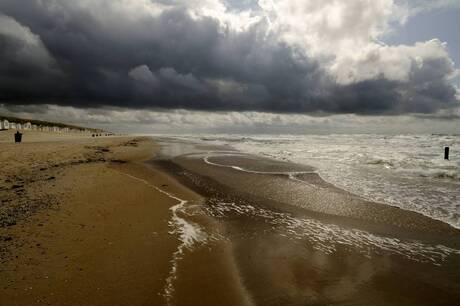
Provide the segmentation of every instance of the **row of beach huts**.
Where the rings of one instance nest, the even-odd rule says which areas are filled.
[[[30,130],[50,132],[67,133],[90,133],[90,130],[65,127],[52,126],[42,125],[37,125],[30,122],[21,123],[11,122],[5,119],[0,119],[0,130]]]

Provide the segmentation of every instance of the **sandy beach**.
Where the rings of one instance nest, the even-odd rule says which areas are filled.
[[[175,262],[187,252],[181,245],[180,235],[170,234],[171,208],[179,202],[154,187],[159,186],[163,190],[187,201],[201,203],[201,197],[177,183],[174,179],[144,164],[144,160],[152,158],[158,148],[150,139],[127,137],[97,138],[25,132],[23,144],[12,144],[9,133],[2,133],[0,157],[2,170],[0,215],[1,229],[0,305],[162,305],[166,304],[187,305],[199,299],[205,305],[215,305],[224,299],[228,305],[243,305],[247,302],[232,268],[228,245],[224,242],[215,244],[213,249],[199,249],[181,262],[180,281],[175,282]]]
[[[460,306],[460,35],[460,0],[356,0],[352,1],[276,0],[0,0],[0,306],[52,305],[57,306],[333,306]]]
[[[324,182],[306,166],[280,162],[230,151],[226,148],[197,146],[168,140],[129,136],[92,138],[88,135],[60,135],[37,132],[25,133],[23,143],[14,145],[11,131],[0,133],[1,152],[0,205],[0,305],[344,305],[455,305],[459,300],[460,235],[458,230],[446,224],[415,213],[377,203],[371,203]],[[288,171],[295,172],[295,176],[287,176]]]

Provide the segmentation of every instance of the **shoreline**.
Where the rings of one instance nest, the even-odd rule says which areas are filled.
[[[9,257],[3,256],[0,272],[0,304],[13,305],[47,304],[52,305],[96,304],[101,305],[196,305],[294,305],[339,303],[427,305],[450,304],[460,301],[460,285],[457,281],[460,264],[460,246],[459,231],[415,213],[369,203],[325,182],[318,176],[306,173],[293,180],[277,173],[300,166],[242,154],[238,158],[216,157],[205,162],[196,152],[219,151],[220,147],[180,145],[170,149],[167,144],[146,137],[68,138],[57,140],[41,134],[37,142],[7,145],[10,149],[0,153],[1,161],[8,160],[7,175],[1,183],[2,207],[33,207],[47,199],[49,205],[40,206],[0,227],[0,247],[9,251]],[[249,169],[254,173],[245,173],[237,168]]]
[[[57,140],[51,135],[39,135],[37,141],[6,145],[9,149],[2,152],[2,163],[8,160],[6,168],[9,182],[2,181],[2,209],[8,206],[22,207],[9,223],[0,227],[0,245],[2,249],[0,275],[0,305],[80,305],[85,304],[112,305],[143,304],[166,305],[188,305],[190,301],[202,301],[208,305],[214,305],[224,299],[232,305],[249,305],[249,299],[241,284],[232,260],[228,243],[224,241],[212,241],[212,248],[197,241],[193,248],[184,244],[181,228],[170,223],[184,214],[182,210],[172,213],[179,200],[184,198],[192,206],[201,204],[202,198],[167,175],[145,163],[158,152],[158,147],[151,139],[138,137],[82,138],[67,137]],[[30,207],[33,203],[53,199],[53,205]],[[200,216],[197,221],[210,227],[214,226],[208,217]],[[21,188],[12,188],[18,181],[22,182]],[[214,273],[205,273],[211,267]],[[196,274],[203,275],[197,280]],[[21,203],[20,198],[28,199]]]
[[[163,161],[166,172],[170,166],[179,180],[190,188],[194,185],[188,180],[176,174],[181,171],[188,171],[209,181],[203,184],[203,188],[196,188],[197,192],[206,193],[208,184],[220,185],[217,188],[226,187],[228,192],[244,194],[245,197],[259,197],[260,191],[264,191],[266,199],[275,203],[271,206],[281,205],[288,206],[283,208],[296,213],[307,212],[317,218],[328,219],[345,224],[349,221],[358,221],[363,228],[371,226],[373,231],[379,231],[380,225],[391,232],[397,231],[399,235],[403,231],[438,235],[460,235],[460,230],[445,222],[424,215],[418,212],[404,209],[397,206],[371,201],[351,193],[325,181],[308,166],[267,159],[239,152],[234,153],[243,157],[234,158],[224,155],[219,157],[223,165],[209,161],[208,158],[195,158],[188,156],[180,156],[171,161]],[[239,184],[242,180],[252,181],[253,185]],[[267,163],[272,163],[267,170],[261,170]],[[277,189],[265,188],[265,186],[277,185]],[[300,173],[292,177],[290,171]],[[353,226],[358,226],[357,222],[352,222]],[[250,171],[246,167],[255,167]],[[238,165],[232,167],[232,162]],[[390,217],[394,220],[389,222]],[[389,229],[394,226],[394,230]]]
[[[236,157],[229,157],[227,148],[208,146],[197,147],[195,153],[191,153],[187,143],[181,151],[180,144],[175,142],[165,151],[182,152],[171,159],[166,158],[156,162],[166,171],[175,175],[180,182],[207,198],[208,215],[212,216],[224,227],[226,236],[234,246],[234,256],[247,289],[251,294],[256,305],[291,305],[343,303],[375,304],[375,300],[380,300],[379,305],[405,304],[410,305],[440,305],[460,302],[460,285],[457,280],[460,266],[460,231],[445,223],[414,212],[367,201],[327,183],[312,174],[297,182],[283,172],[289,171],[306,171],[310,169],[297,169],[298,165],[261,158],[235,151]],[[399,287],[394,284],[406,284]]]

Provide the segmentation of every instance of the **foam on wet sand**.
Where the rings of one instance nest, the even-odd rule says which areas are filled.
[[[2,152],[9,178],[17,181],[3,184],[1,193],[9,198],[5,207],[30,207],[18,199],[26,198],[33,204],[47,198],[56,200],[53,208],[38,205],[28,214],[22,215],[20,208],[14,224],[0,228],[0,236],[13,238],[2,243],[6,250],[0,273],[0,304],[23,305],[37,302],[58,305],[97,304],[130,305],[244,305],[375,304],[377,300],[380,305],[411,304],[417,305],[454,304],[459,300],[460,239],[458,229],[419,214],[362,199],[323,181],[314,168],[260,157],[217,146],[196,145],[182,141],[159,139],[162,149],[147,138],[87,139],[51,140],[41,135],[40,141],[19,146],[9,145],[9,152]],[[22,188],[12,188],[20,179]]]

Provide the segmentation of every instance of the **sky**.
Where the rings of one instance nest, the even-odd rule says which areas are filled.
[[[99,127],[115,131],[147,133],[348,133],[460,133],[460,2],[456,0],[322,0],[76,0],[70,1],[48,0],[0,0],[0,114],[21,116]]]

